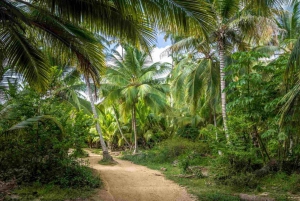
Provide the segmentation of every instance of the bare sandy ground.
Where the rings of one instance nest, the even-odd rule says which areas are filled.
[[[101,178],[105,185],[105,189],[99,191],[91,200],[98,201],[194,201],[184,188],[171,181],[166,179],[159,171],[152,170],[142,166],[134,164],[128,161],[125,161],[114,158],[117,162],[117,164],[113,166],[107,165],[101,165],[97,163],[102,157],[96,154],[89,152],[89,156],[90,166],[95,170],[99,171]]]

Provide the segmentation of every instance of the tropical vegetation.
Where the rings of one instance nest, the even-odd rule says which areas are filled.
[[[209,182],[221,186],[228,190],[228,186],[239,187],[244,191],[261,192],[265,181],[271,178],[294,178],[291,191],[283,191],[297,194],[299,190],[300,150],[299,104],[300,80],[299,72],[300,56],[300,0],[233,0],[129,0],[125,1],[111,0],[0,0],[0,60],[0,88],[0,181],[6,182],[12,180],[20,184],[37,186],[50,184],[57,188],[97,188],[101,182],[80,158],[86,156],[83,147],[100,148],[104,161],[112,161],[111,150],[125,151],[125,158],[157,169],[160,163],[171,167],[175,160],[177,165],[173,170],[181,175],[190,176],[196,184],[208,178],[198,168],[195,172],[192,166],[199,166],[209,171]],[[172,63],[152,62],[152,52],[155,48],[157,34],[163,32],[172,43],[163,54],[172,58]],[[211,194],[206,200],[220,199],[219,195]],[[170,178],[180,182],[170,174]]]

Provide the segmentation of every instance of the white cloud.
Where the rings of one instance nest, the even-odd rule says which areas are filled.
[[[160,47],[162,48],[155,47],[152,52],[152,57],[153,63],[158,62],[163,62],[161,63],[165,62],[172,63],[172,58],[170,56],[162,55],[162,52],[171,46],[167,46],[165,47]],[[122,49],[121,46],[118,46],[116,50],[121,54],[122,53]],[[113,64],[110,62],[108,62],[108,64]]]
[[[165,50],[171,46],[167,46],[162,48],[157,48],[157,47],[153,49],[152,54],[153,63],[154,62],[167,62],[172,63],[172,58],[169,56],[170,57],[163,55],[160,54]]]

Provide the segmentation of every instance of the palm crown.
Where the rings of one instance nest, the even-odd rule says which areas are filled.
[[[122,104],[124,111],[130,110],[132,113],[132,121],[136,121],[135,116],[136,104],[141,100],[143,100],[145,105],[157,111],[164,111],[167,107],[165,93],[168,89],[168,85],[163,83],[163,79],[162,76],[167,74],[170,69],[170,65],[166,63],[152,63],[148,54],[140,51],[130,46],[126,45],[124,47],[125,53],[123,57],[119,52],[115,51],[111,56],[112,65],[108,66],[106,77],[108,81],[101,86],[108,92],[107,99],[118,101]],[[136,126],[132,129],[136,130]]]

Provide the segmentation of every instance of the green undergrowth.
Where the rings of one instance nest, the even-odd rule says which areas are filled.
[[[39,183],[34,183],[33,185],[27,186],[24,185],[17,188],[17,189],[12,193],[17,195],[17,199],[13,199],[15,200],[30,201],[34,200],[49,201],[61,201],[69,199],[76,199],[80,198],[84,199],[89,197],[95,193],[95,189],[90,188],[86,187],[79,188],[73,189],[75,188],[61,188],[60,186],[48,184],[47,185],[43,185]],[[13,200],[8,197],[7,196],[6,200]]]
[[[82,162],[78,162],[74,161],[73,164],[69,165],[66,169],[62,170],[65,173],[62,175],[54,175],[54,178],[51,179],[51,182],[47,183],[36,182],[24,183],[19,184],[17,188],[12,192],[11,196],[7,195],[4,200],[27,200],[56,201],[72,199],[83,199],[89,197],[95,193],[95,189],[101,187],[102,183],[99,177],[98,172],[94,170],[89,168],[86,164]],[[0,199],[4,197],[0,195]]]
[[[87,152],[85,150],[81,149],[75,149],[72,154],[73,157],[78,158],[84,158],[89,156]]]
[[[226,179],[232,183],[225,184],[217,181],[215,176],[209,171],[214,168],[215,162],[219,156],[212,156],[207,145],[202,142],[192,142],[185,139],[177,138],[167,140],[150,150],[141,151],[137,154],[133,155],[128,152],[124,152],[122,158],[123,159],[131,161],[137,164],[144,165],[152,169],[159,170],[168,178],[183,186],[185,186],[190,193],[198,197],[199,201],[232,201],[239,200],[238,195],[241,193],[252,195],[258,195],[263,194],[269,197],[272,197],[282,201],[289,200],[288,197],[293,197],[299,199],[297,195],[300,191],[300,176],[297,174],[288,175],[284,173],[273,173],[261,178],[251,178],[252,174],[237,175]],[[208,176],[202,175],[199,177],[187,178],[181,177],[191,174],[188,167],[192,167],[193,166],[199,166],[209,170]]]

